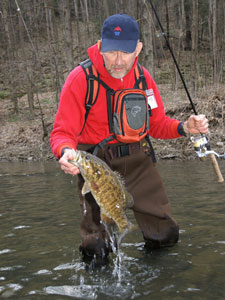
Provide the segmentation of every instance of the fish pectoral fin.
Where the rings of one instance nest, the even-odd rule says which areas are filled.
[[[101,219],[104,224],[113,224],[114,222],[112,218],[107,216],[101,209]]]
[[[82,195],[84,195],[90,192],[91,191],[89,185],[85,182],[82,188],[82,192],[81,190]]]
[[[126,191],[125,195],[126,207],[127,208],[132,208],[134,204],[133,196],[129,193]]]

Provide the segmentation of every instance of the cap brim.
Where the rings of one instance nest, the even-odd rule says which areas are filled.
[[[101,45],[101,50],[102,52],[115,51],[121,51],[131,53],[135,51],[137,45],[137,41],[135,40],[117,40],[107,39],[103,39]]]

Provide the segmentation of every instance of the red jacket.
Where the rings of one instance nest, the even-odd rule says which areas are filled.
[[[70,73],[64,85],[61,93],[59,105],[50,139],[51,147],[55,156],[60,157],[63,148],[67,147],[76,149],[77,144],[96,144],[109,136],[109,130],[107,110],[106,93],[105,88],[100,85],[100,89],[98,98],[96,102],[92,107],[89,113],[84,129],[80,135],[84,122],[85,111],[86,79],[85,74],[80,65]],[[180,122],[165,115],[164,106],[159,92],[155,83],[147,70],[143,68],[148,87],[153,91],[155,99],[157,103],[157,107],[152,110],[152,115],[150,118],[150,126],[149,135],[155,138],[170,139],[180,137],[177,128]],[[130,88],[133,88],[135,83],[134,68],[137,63],[136,59],[133,67],[123,79],[116,79],[110,76],[104,66],[103,58],[98,49],[97,44],[88,49],[88,55],[103,81],[114,90]],[[114,143],[117,141],[111,141]]]

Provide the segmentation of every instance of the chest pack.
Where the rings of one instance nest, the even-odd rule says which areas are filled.
[[[115,139],[123,143],[133,143],[138,142],[145,138],[150,144],[153,153],[153,149],[148,135],[149,125],[149,116],[152,113],[150,108],[145,90],[147,90],[147,83],[141,66],[137,64],[134,70],[135,84],[133,88],[114,91],[103,81],[99,77],[99,75],[89,58],[80,64],[86,74],[87,84],[87,89],[85,99],[85,108],[86,110],[84,124],[80,134],[81,134],[85,126],[89,112],[92,107],[96,102],[98,98],[99,90],[101,85],[106,89],[107,105],[109,128],[110,136],[98,144],[98,146],[102,147],[111,140]]]

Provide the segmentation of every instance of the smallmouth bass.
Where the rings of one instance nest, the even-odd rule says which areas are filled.
[[[121,241],[124,236],[128,231],[136,229],[136,226],[129,222],[127,217],[125,213],[125,208],[133,206],[133,197],[126,191],[125,186],[121,178],[119,173],[113,171],[106,163],[96,156],[86,152],[77,150],[74,153],[74,159],[69,161],[71,163],[79,168],[82,176],[85,182],[82,189],[82,196],[89,192],[91,192],[95,200],[100,208],[101,218],[102,222],[106,225],[116,223],[120,232],[119,241]]]

